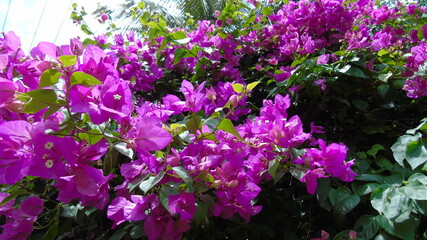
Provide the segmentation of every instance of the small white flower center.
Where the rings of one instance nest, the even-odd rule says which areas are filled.
[[[54,163],[53,164],[53,160],[50,159],[45,162],[45,166],[48,168],[52,168]]]
[[[44,147],[46,148],[44,149],[50,150],[54,145],[54,143],[52,142],[47,142],[48,143],[45,143]]]
[[[118,94],[114,94],[116,95],[113,95],[114,99],[116,100],[120,100],[122,96]]]

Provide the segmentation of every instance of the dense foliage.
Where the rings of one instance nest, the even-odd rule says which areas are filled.
[[[20,38],[8,31],[0,40],[0,161],[2,239],[283,239],[394,239],[421,239],[427,237],[427,177],[426,120],[419,122],[426,114],[427,81],[425,72],[427,25],[426,10],[414,4],[389,8],[367,0],[351,1],[334,0],[260,3],[253,0],[249,4],[230,0],[221,12],[216,12],[216,21],[188,22],[185,28],[169,28],[162,16],[143,11],[145,4],[139,4],[139,21],[147,31],[144,35],[108,33],[81,41],[73,38],[68,45],[57,46],[43,41],[27,55],[20,49]],[[84,12],[75,6],[71,17],[90,35],[90,28],[83,23]],[[100,22],[109,22],[108,15],[101,15]]]

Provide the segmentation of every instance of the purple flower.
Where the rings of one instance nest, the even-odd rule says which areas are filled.
[[[161,120],[155,117],[142,117],[138,118],[133,128],[127,134],[126,138],[133,141],[136,150],[141,152],[150,151],[155,151],[160,150],[167,146],[171,142],[172,138],[168,132],[162,128],[162,124]]]
[[[326,91],[327,85],[326,87],[325,81],[326,83],[326,79],[324,78],[320,79],[319,79],[315,81],[314,82],[315,85],[320,86],[321,90],[322,90],[322,92]]]
[[[14,184],[25,176],[28,171],[29,164],[33,156],[32,133],[32,127],[30,123],[22,120],[15,121],[11,121],[0,123],[0,183],[7,184]]]
[[[325,172],[320,168],[319,168],[312,171],[313,170],[307,170],[306,174],[301,178],[301,182],[305,182],[306,184],[307,192],[314,195],[317,187],[317,178],[326,177]]]
[[[403,89],[404,90],[407,92],[407,96],[411,98],[419,98],[423,96],[427,95],[427,79],[421,79],[421,76],[417,76],[411,79],[407,79],[405,82],[405,86],[404,84]]]
[[[194,195],[193,193],[189,193],[181,192],[180,194],[176,195],[170,195],[168,198],[169,203],[168,201],[170,211],[175,214],[179,214],[180,218],[187,219],[191,220],[193,218],[195,211],[196,213],[196,208]]]
[[[136,205],[136,204],[130,201],[123,197],[118,197],[114,199],[113,200],[108,207],[107,213],[107,217],[115,222],[114,223],[112,227],[113,228],[114,228],[123,222],[127,220],[128,216],[129,217]]]
[[[147,235],[150,240],[161,240],[165,239],[172,240],[177,240],[182,239],[182,234],[190,229],[189,220],[181,218],[176,219],[172,217],[166,209],[162,205],[158,205],[154,208],[153,208],[145,221],[144,225],[144,229]]]
[[[205,82],[198,86],[196,90],[195,91],[193,85],[189,82],[183,79],[181,87],[181,90],[184,95],[186,102],[185,106],[188,110],[189,111],[194,112],[194,113],[199,111],[202,109],[204,101],[205,101],[206,97],[205,93],[202,93],[203,88],[204,90]]]
[[[23,201],[18,209],[11,209],[11,211],[6,214],[6,224],[2,225],[3,230],[0,236],[1,239],[9,240],[26,240],[29,236],[33,230],[33,225],[36,220],[38,215],[43,211],[43,207],[44,203],[40,198],[34,196],[28,198],[24,201]]]
[[[330,54],[323,54],[319,56],[317,60],[317,64],[326,64],[328,63],[330,58]]]

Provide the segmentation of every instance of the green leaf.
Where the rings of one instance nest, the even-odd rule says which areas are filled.
[[[379,184],[377,183],[368,183],[366,184],[365,184],[358,188],[356,192],[359,196],[362,196],[373,192],[373,191],[379,187]]]
[[[174,61],[173,63],[174,65],[179,63],[188,53],[188,50],[187,50],[183,48],[177,48],[174,53]]]
[[[391,150],[392,150],[394,159],[403,167],[404,167],[404,165],[403,161],[406,157],[407,145],[411,142],[416,141],[421,137],[421,133],[418,133],[418,134],[414,136],[408,135],[404,135],[398,138],[398,140],[392,145]]]
[[[49,106],[48,104],[42,103],[37,101],[33,101],[33,100],[26,104],[23,110],[20,112],[25,113],[32,114],[36,113]]]
[[[377,54],[380,56],[382,56],[389,53],[387,49],[381,49]]]
[[[46,69],[42,74],[40,78],[40,82],[38,88],[47,87],[51,86],[57,83],[62,75],[63,74],[59,71],[55,69]]]
[[[87,25],[83,24],[82,24],[80,28],[82,31],[88,35],[91,35],[92,33]]]
[[[91,75],[85,73],[83,72],[77,71],[73,73],[70,78],[71,86],[78,85],[82,85],[88,87],[92,85],[100,85],[104,84]]]
[[[383,146],[379,144],[376,144],[372,146],[370,150],[367,151],[367,154],[373,156],[371,157],[375,157],[378,151],[381,150],[385,150]]]
[[[0,203],[0,207],[4,206],[6,204],[17,197],[18,196],[22,194],[26,194],[29,192],[23,189],[17,189],[15,190],[11,193],[10,194],[10,195],[4,198]]]
[[[273,10],[271,7],[263,7],[261,11],[263,15],[266,15],[267,16],[271,14]]]
[[[253,82],[249,84],[248,84],[246,88],[248,92],[250,92],[261,82],[259,81],[255,81],[257,82]]]
[[[22,94],[24,94],[29,96],[34,100],[48,104],[51,103],[56,102],[57,98],[57,95],[53,89],[38,89],[28,92]]]
[[[63,55],[59,57],[58,56],[59,61],[66,67],[72,66],[72,65],[76,64],[77,60],[77,56],[73,55]]]
[[[43,237],[43,240],[53,240],[57,236],[59,223],[59,219],[55,219],[51,224],[48,230]]]
[[[280,160],[276,159],[273,160],[269,162],[268,172],[273,178],[274,179],[276,178],[276,174],[277,168],[278,168],[280,164]]]
[[[244,140],[234,126],[231,120],[229,119],[223,118],[225,119],[222,119],[217,128],[221,130],[225,131],[233,135],[237,138],[242,141],[244,141]]]
[[[179,176],[183,179],[184,182],[189,183],[193,181],[192,177],[188,174],[188,171],[184,168],[180,166],[176,166],[178,167],[172,167],[173,171]]]
[[[378,78],[379,80],[384,82],[387,83],[388,79],[394,74],[390,71],[386,74],[379,74]]]
[[[57,96],[54,90],[50,89],[39,89],[32,91],[20,94],[24,97],[27,96],[31,98],[30,102],[26,103],[24,109],[20,112],[25,113],[35,113],[57,102]]]
[[[95,144],[100,141],[103,137],[103,135],[101,135],[101,131],[97,129],[92,129],[86,133],[78,133],[77,136],[82,140],[86,140],[87,143],[91,145]]]
[[[347,240],[351,239],[349,237],[350,230],[346,230],[342,231],[336,235],[335,236],[333,239],[334,240]],[[356,239],[357,240],[364,240],[366,239],[362,239],[357,236]]]
[[[201,120],[198,116],[194,115],[192,115],[192,117],[185,123],[187,130],[191,131],[192,132],[196,131],[200,129],[201,129],[202,125],[202,121]]]
[[[209,222],[208,221],[208,207],[206,203],[201,201],[197,201],[196,204],[196,209],[197,209],[194,215],[194,218],[196,222],[196,225],[197,227],[201,225],[200,224]]]
[[[123,142],[121,142],[116,144],[115,143],[114,147],[117,151],[129,158],[133,160],[134,152],[132,148],[127,148],[127,144]]]
[[[345,188],[344,187],[340,187],[337,189],[331,189],[329,193],[329,198],[333,207],[333,209],[335,213],[340,215],[344,215],[351,211],[352,209],[358,205],[360,201],[360,197],[358,195],[352,194]]]
[[[380,213],[384,215],[389,218],[393,218],[399,215],[406,206],[403,205],[408,204],[408,200],[406,196],[402,193],[396,189],[390,187],[388,188],[381,188],[377,189],[372,193],[371,198],[371,203],[374,208]]]
[[[413,181],[412,181],[407,185],[403,187],[400,188],[403,189],[403,190],[406,196],[411,199],[418,200],[427,200],[427,186],[417,180]]]
[[[317,198],[318,200],[319,206],[328,211],[332,210],[332,206],[329,200],[329,193],[332,188],[330,186],[331,184],[331,180],[328,178],[319,178],[318,181],[318,185],[316,191]]]
[[[377,221],[375,216],[369,215],[362,215],[356,222],[354,226],[355,229],[360,229],[361,227],[361,231],[357,231],[361,233],[363,239],[371,239],[376,235],[379,230],[380,225]]]
[[[377,90],[378,94],[383,98],[385,98],[385,97],[388,92],[390,88],[391,87],[387,84],[383,84],[379,86],[378,85]]]
[[[160,171],[157,176],[151,176],[149,177],[145,180],[140,183],[139,187],[145,194],[159,182],[162,180],[165,173],[164,171]]]
[[[187,36],[183,30],[179,31],[178,31],[172,34],[172,37],[176,40],[187,38]]]
[[[127,234],[126,233],[123,229],[119,229],[115,231],[113,235],[108,239],[111,240],[121,240],[125,238],[123,237]]]
[[[393,235],[401,238],[405,240],[411,240],[415,239],[415,233],[420,221],[419,217],[416,216],[411,214],[400,222],[394,222],[386,217],[386,216],[381,215],[377,216],[377,220],[381,227],[389,233]]]
[[[45,120],[49,118],[49,117],[55,113],[60,109],[63,107],[61,106],[59,106],[53,105],[49,107],[45,112],[43,116],[43,120]]]
[[[369,104],[367,102],[360,99],[354,99],[353,101],[352,99],[352,104],[358,109],[362,111],[367,111],[369,106]]]
[[[340,69],[338,69],[338,71],[344,74],[355,77],[360,78],[366,78],[366,76],[362,70],[360,68],[352,66],[352,65],[349,64]]]
[[[140,222],[131,229],[130,234],[131,238],[134,239],[141,239],[146,236],[146,234],[144,228],[144,222]],[[144,2],[139,2],[142,3]]]
[[[236,84],[232,84],[232,86],[235,92],[238,93],[243,93],[245,89],[245,88],[242,84],[238,83],[234,83]]]
[[[412,168],[413,169],[417,168],[420,165],[426,162],[427,160],[427,148],[426,150],[427,140],[425,139],[420,139],[422,140],[413,141],[409,143],[408,143],[406,151],[406,159]]]

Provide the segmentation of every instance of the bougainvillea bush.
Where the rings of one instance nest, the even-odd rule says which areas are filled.
[[[416,5],[381,6],[371,1],[271,1],[267,3],[230,1],[214,22],[200,21],[183,29],[168,28],[163,16],[144,14],[139,19],[146,32],[109,33],[85,39],[71,39],[69,45],[58,46],[43,41],[26,54],[20,49],[20,38],[11,31],[0,37],[0,127],[1,239],[324,239],[419,239],[426,237],[427,195],[427,177],[426,120],[420,121],[426,114],[427,81],[425,75],[427,25],[426,10]],[[86,33],[92,33],[82,21],[82,14],[75,4],[72,17]],[[109,21],[107,15],[101,15],[102,21]],[[135,11],[144,11],[140,3]]]

